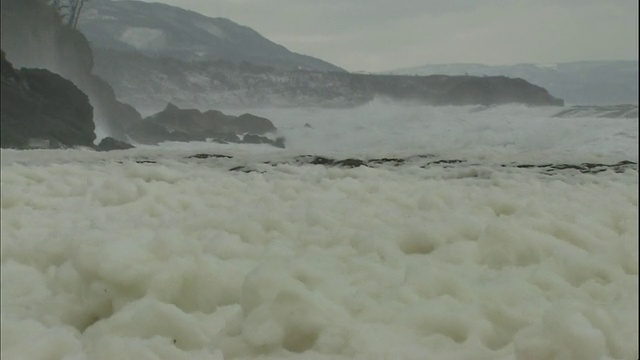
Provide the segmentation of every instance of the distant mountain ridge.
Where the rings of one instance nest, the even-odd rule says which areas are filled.
[[[567,104],[588,105],[638,104],[638,61],[628,60],[613,60],[611,61],[590,61],[570,62],[554,64],[523,64],[499,66],[491,66],[479,64],[447,64],[429,65],[393,70],[384,73],[406,75],[432,75],[436,74],[447,75],[501,76],[521,78],[548,90],[551,95],[564,99]]]
[[[285,69],[299,69],[319,71],[344,71],[343,69],[319,59],[295,53],[267,39],[249,27],[239,25],[226,18],[213,18],[191,11],[164,4],[133,1],[94,0],[85,2],[78,26],[92,44],[93,49],[113,49],[123,51],[136,51],[149,56],[174,58],[186,61],[203,61],[220,59],[238,64],[245,62]]]

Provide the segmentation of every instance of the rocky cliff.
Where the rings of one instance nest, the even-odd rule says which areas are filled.
[[[93,109],[87,96],[70,81],[56,74],[44,69],[26,69],[16,70],[6,59],[2,50],[0,83],[1,89],[0,120],[1,148],[31,148],[35,147],[50,148],[70,147],[81,146],[92,147],[95,139],[95,127],[93,121]]]
[[[201,141],[207,139],[223,142],[237,142],[266,143],[283,147],[283,140],[271,139],[263,136],[265,132],[276,130],[269,120],[248,114],[235,118],[212,110],[202,114],[196,110],[183,110],[170,106],[158,116],[143,120],[137,110],[130,105],[118,101],[111,86],[92,72],[94,65],[93,54],[88,42],[81,33],[62,24],[56,12],[42,0],[7,0],[2,2],[2,45],[7,47],[7,53],[2,53],[2,146],[18,148],[41,147],[45,148],[58,147],[85,146],[99,149],[120,149],[128,147],[123,141],[151,144],[157,144],[164,141]],[[110,136],[107,143],[95,147],[96,132],[102,131],[102,136]],[[17,71],[9,61],[13,59],[24,69]],[[145,71],[144,75],[153,76]]]
[[[88,40],[78,31],[62,25],[56,11],[42,0],[4,0],[0,3],[1,9],[1,42],[7,58],[17,67],[38,68],[45,68],[70,80],[81,90],[88,95],[94,110],[93,117],[99,132],[126,141],[125,129],[129,124],[141,121],[141,115],[131,106],[117,101],[113,90],[108,84],[93,73],[93,55]]]
[[[250,114],[243,114],[239,116],[226,115],[219,111],[213,110],[202,112],[196,109],[181,109],[170,103],[162,111],[148,117],[142,122],[130,128],[129,136],[144,144],[157,144],[164,141],[176,141],[180,142],[193,141],[211,141],[221,143],[240,143],[267,144],[284,148],[284,138],[272,138],[278,131],[270,120]],[[266,136],[268,133],[271,137]]]
[[[355,83],[363,84],[374,94],[391,98],[397,100],[411,100],[426,104],[435,105],[498,105],[512,103],[517,103],[535,106],[563,106],[563,101],[552,96],[543,88],[529,83],[522,79],[499,76],[484,77],[468,76],[447,76],[441,75],[419,76],[374,75],[353,74],[348,76],[356,79]]]

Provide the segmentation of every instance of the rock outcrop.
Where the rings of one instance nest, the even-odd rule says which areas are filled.
[[[110,137],[104,137],[96,147],[96,151],[102,151],[125,150],[133,148],[135,147],[128,143],[121,141],[115,139]]]
[[[2,148],[53,148],[83,146],[92,147],[95,139],[95,126],[93,122],[93,109],[87,96],[70,81],[56,74],[44,69],[26,69],[16,70],[11,63],[6,60],[4,51],[2,51],[1,66],[1,99],[0,108],[1,120],[0,124],[1,144]]]
[[[345,71],[337,66],[313,57],[295,53],[267,39],[249,27],[237,24],[226,18],[214,18],[166,4],[137,1],[100,1],[86,1],[78,26],[96,48],[138,51],[144,54],[162,57],[169,57],[188,61],[212,60],[221,59],[238,64],[245,62],[285,69],[304,69],[322,71]]]
[[[284,139],[272,139],[264,135],[277,133],[277,129],[269,119],[249,114],[243,114],[239,116],[226,115],[219,111],[213,110],[202,112],[196,109],[181,109],[174,105],[169,103],[164,110],[148,117],[143,121],[130,129],[130,136],[133,140],[145,144],[155,144],[165,141],[213,141],[221,143],[237,143],[268,144],[284,148]]]
[[[284,160],[273,162],[266,162],[259,165],[244,165],[232,167],[229,171],[254,172],[263,172],[266,166],[276,166],[284,164],[298,166],[312,165],[328,167],[353,168],[366,167],[374,168],[391,166],[395,167],[407,165],[424,169],[428,169],[433,167],[450,168],[474,167],[479,165],[459,159],[442,159],[438,160],[432,159],[433,155],[419,155],[406,158],[392,158],[362,159],[354,158],[336,159],[313,155],[301,155],[289,160]],[[612,171],[618,173],[623,173],[629,170],[637,171],[638,167],[637,162],[624,160],[613,164],[595,163],[522,164],[516,163],[499,164],[500,168],[508,168],[529,169],[547,175],[555,175],[564,171],[575,172],[586,174],[596,174],[607,171]],[[219,159],[221,155],[198,154],[196,158],[203,159],[214,157]],[[478,172],[473,171],[464,176],[474,177],[481,176]]]
[[[472,76],[448,76],[442,75],[420,76],[378,75],[350,74],[370,89],[374,94],[391,98],[397,100],[410,100],[432,105],[483,105],[487,106],[514,103],[524,104],[534,106],[564,106],[563,100],[553,97],[543,88],[529,83],[521,79],[508,78],[503,76],[480,77]]]
[[[127,128],[130,124],[141,121],[141,116],[134,108],[117,100],[114,92],[109,84],[92,73],[94,62],[91,46],[82,33],[62,24],[56,11],[43,0],[4,0],[0,3],[1,9],[1,35],[2,47],[6,54],[7,59],[17,67],[38,68],[45,68],[70,80],[81,90],[88,95],[94,111],[93,118],[100,131],[120,140],[127,140],[126,134]]]

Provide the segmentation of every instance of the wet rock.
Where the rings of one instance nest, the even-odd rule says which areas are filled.
[[[146,144],[157,144],[164,141],[178,141],[182,142],[197,141],[212,141],[220,143],[237,143],[268,144],[284,148],[284,138],[273,140],[263,135],[270,133],[275,133],[277,129],[270,120],[250,114],[245,114],[238,116],[226,115],[219,111],[213,110],[202,112],[196,109],[181,109],[174,105],[169,103],[164,110],[148,117],[141,123],[131,128],[133,138]]]
[[[6,60],[4,51],[2,51],[0,76],[2,105],[0,109],[1,119],[0,131],[1,135],[1,147],[6,148],[30,148],[34,147],[45,148],[73,147],[78,146],[93,147],[93,142],[95,138],[95,126],[93,120],[93,109],[87,96],[70,81],[55,73],[42,69],[15,69],[11,63]]]
[[[107,137],[102,139],[98,145],[97,144],[96,150],[101,151],[124,150],[128,149],[135,148],[134,146],[130,144],[123,141],[117,140],[111,137]]]

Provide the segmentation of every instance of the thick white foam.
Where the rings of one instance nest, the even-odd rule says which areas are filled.
[[[638,357],[638,172],[584,174],[569,170],[549,177],[534,169],[501,168],[492,165],[493,157],[477,165],[456,168],[412,166],[346,169],[317,166],[259,165],[265,159],[293,154],[297,149],[264,151],[268,148],[192,144],[188,148],[171,145],[160,149],[146,148],[105,154],[79,150],[55,151],[2,151],[2,358],[121,359],[418,359],[431,358],[444,359],[632,359]],[[186,160],[182,157],[206,149],[233,152],[235,159]],[[263,173],[228,172],[236,162],[253,162]],[[569,133],[585,139],[607,139],[582,129]],[[602,150],[607,159],[620,160],[631,157]],[[136,163],[143,157],[153,158],[157,163]],[[597,150],[581,153],[581,160],[594,155]],[[504,158],[521,156],[514,152],[499,154]],[[556,146],[558,159],[568,156]],[[613,126],[634,126],[618,121]]]

